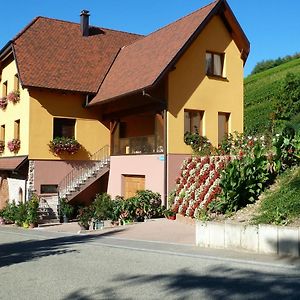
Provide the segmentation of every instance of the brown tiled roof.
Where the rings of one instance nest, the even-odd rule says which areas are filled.
[[[242,30],[237,22],[225,0],[219,0],[212,3],[145,37],[123,48],[119,53],[109,72],[103,82],[97,94],[90,104],[91,105],[105,102],[114,98],[134,92],[151,86],[156,83],[169,68],[168,67],[172,66],[181,53],[192,40],[197,36],[211,16],[217,13],[221,10],[228,14],[223,17],[227,19],[227,23],[235,29],[238,34],[235,34],[240,38],[241,50],[246,51],[244,54],[248,55],[246,47],[249,47],[249,43]]]
[[[112,63],[121,47],[129,44],[142,37],[138,35],[113,30],[90,27],[90,35],[84,38],[81,33],[79,24],[41,17],[38,17],[21,32],[13,41],[13,45],[18,66],[20,78],[24,87],[39,87],[79,92],[96,93]]]
[[[152,85],[162,72],[171,62],[180,50],[190,38],[215,6],[217,1],[191,14],[165,27],[122,49],[118,55],[110,71],[104,81],[98,93],[91,103],[92,104],[121,95]]]
[[[27,156],[17,156],[19,157],[4,158],[0,158],[0,170],[14,170],[20,166],[27,158]]]

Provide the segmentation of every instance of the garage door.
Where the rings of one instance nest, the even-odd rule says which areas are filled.
[[[145,176],[141,175],[123,175],[123,194],[125,198],[126,199],[134,196],[138,190],[145,190]]]

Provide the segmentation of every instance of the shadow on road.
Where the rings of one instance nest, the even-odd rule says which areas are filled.
[[[205,274],[201,274],[201,266],[199,273],[194,272],[188,269],[182,269],[175,273],[167,273],[156,275],[137,274],[133,276],[126,274],[119,274],[111,283],[111,285],[104,288],[94,288],[92,289],[84,288],[76,290],[63,298],[63,300],[70,300],[79,299],[83,300],[98,299],[149,299],[149,291],[156,291],[158,299],[164,297],[171,299],[211,299],[215,300],[234,299],[254,299],[258,300],[279,299],[300,299],[300,274],[294,275],[289,275],[270,272],[261,272],[250,270],[245,270],[236,268],[216,267],[205,270]],[[144,294],[137,293],[134,291],[140,291],[144,289]]]
[[[77,250],[71,248],[74,245],[84,243],[96,239],[100,239],[101,237],[110,236],[122,230],[116,230],[110,232],[99,234],[78,235],[55,238],[48,239],[42,240],[28,240],[22,241],[3,244],[0,244],[0,267],[8,266],[28,261],[35,260],[45,257],[53,255],[60,255],[72,252],[77,252]]]
[[[133,287],[148,284],[153,285],[160,284],[168,297],[174,295],[176,299],[185,299],[190,297],[199,291],[204,292],[209,299],[223,300],[224,299],[290,299],[300,299],[300,273],[295,276],[289,276],[285,274],[280,274],[260,272],[248,270],[234,269],[222,267],[218,267],[209,269],[206,274],[200,275],[187,269],[180,269],[177,273],[173,274],[147,275],[139,274],[135,276],[129,276],[125,274],[120,275],[116,280],[120,285]]]

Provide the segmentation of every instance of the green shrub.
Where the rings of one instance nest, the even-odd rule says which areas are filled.
[[[168,199],[168,206],[170,209],[173,205],[175,200],[176,194],[176,189],[172,190],[169,194]]]
[[[38,196],[35,194],[33,194],[31,199],[28,201],[27,206],[27,216],[26,221],[30,224],[36,224],[38,221],[38,216],[39,200]]]
[[[164,208],[161,205],[161,198],[160,194],[147,190],[138,191],[135,196],[127,199],[119,196],[113,201],[111,218],[115,221],[117,220],[132,221],[142,221],[146,218],[162,217]]]
[[[6,207],[2,210],[1,215],[4,219],[6,223],[15,223],[19,226],[21,226],[25,223],[29,224],[32,223],[36,223],[38,220],[38,211],[39,201],[37,196],[33,195],[32,199],[31,199],[27,202],[24,203],[20,202],[17,206],[14,201],[12,203],[8,203]]]
[[[77,217],[78,223],[81,226],[88,228],[90,223],[92,219],[94,214],[94,210],[92,206],[92,205],[88,206],[79,208]]]
[[[261,144],[258,142],[252,146],[251,151],[248,155],[241,156],[237,159],[232,160],[221,174],[220,186],[222,190],[218,200],[213,202],[210,206],[211,209],[224,213],[230,213],[236,211],[250,203],[254,202],[266,186],[268,181],[270,180],[270,174],[268,171],[268,161],[264,149]]]
[[[119,196],[117,196],[112,202],[112,210],[111,215],[112,221],[118,221],[123,210],[123,205],[122,205],[124,201],[125,201],[123,197]]]
[[[7,224],[8,223],[15,223],[17,219],[17,214],[18,208],[14,201],[10,203],[7,203],[6,207],[1,211],[1,215]]]
[[[93,216],[96,221],[100,221],[110,219],[112,216],[112,212],[113,204],[110,195],[106,194],[108,193],[104,193],[102,194],[98,194],[95,199],[92,205],[93,211],[94,211]]]
[[[295,130],[291,127],[287,126],[289,127],[285,127],[281,134],[276,134],[272,142],[272,153],[269,155],[272,155],[272,168],[275,172],[280,173],[294,165],[295,165],[299,162],[300,146],[300,136],[295,134]]]
[[[144,213],[147,218],[160,217],[162,216],[161,201],[161,195],[158,193],[153,192],[149,190],[141,190],[143,191],[138,191],[136,195],[137,201],[136,203],[138,207],[142,209]]]
[[[72,215],[74,211],[74,207],[71,205],[67,203],[67,199],[65,198],[61,198],[59,201],[59,208],[60,216],[62,217],[66,216],[68,218],[72,217]]]
[[[252,75],[258,73],[262,72],[266,70],[270,69],[285,63],[298,58],[300,57],[300,53],[296,53],[293,55],[288,55],[283,57],[279,57],[276,59],[263,60],[263,61],[257,63],[253,69],[251,73]]]
[[[23,223],[27,222],[28,212],[28,202],[22,203],[21,201],[17,206],[16,214],[15,218],[15,222],[18,226],[22,226],[23,224]]]

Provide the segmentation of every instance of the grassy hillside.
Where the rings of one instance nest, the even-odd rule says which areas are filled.
[[[262,133],[266,131],[270,131],[271,127],[270,115],[274,110],[274,103],[279,91],[281,81],[285,78],[286,74],[290,72],[297,74],[300,74],[300,58],[298,58],[268,70],[246,77],[244,83],[245,93],[244,98],[245,106],[245,110],[244,114],[245,118],[244,122],[245,126],[245,133]]]
[[[260,224],[261,223],[270,224],[285,225],[289,223],[296,223],[296,221],[299,226],[300,204],[299,200],[300,186],[300,166],[292,169],[288,170],[279,177],[276,184],[272,188],[265,192],[264,199],[261,204],[258,210],[258,214],[254,219],[254,223]]]

